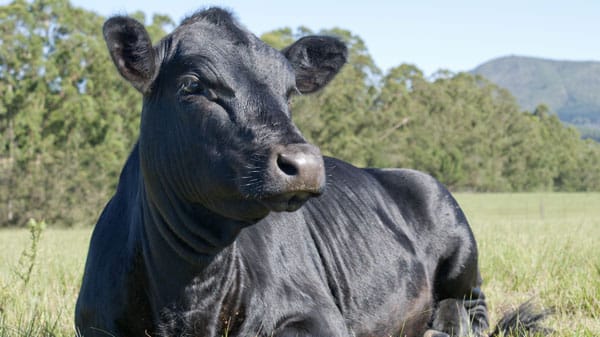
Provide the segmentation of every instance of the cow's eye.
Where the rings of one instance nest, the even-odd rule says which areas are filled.
[[[218,98],[214,91],[206,86],[197,78],[193,76],[187,76],[183,79],[180,90],[180,93],[184,95],[200,95],[205,97],[210,100],[214,100],[218,99]]]

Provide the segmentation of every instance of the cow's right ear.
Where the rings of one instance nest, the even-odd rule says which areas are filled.
[[[149,36],[144,26],[140,23],[132,18],[121,16],[115,16],[106,21],[103,27],[103,34],[109,51],[113,61],[121,75],[127,80],[138,90],[143,93],[147,91],[154,78],[156,69],[156,53],[153,47]]]

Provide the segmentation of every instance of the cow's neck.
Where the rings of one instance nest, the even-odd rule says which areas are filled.
[[[234,241],[242,227],[248,224],[225,218],[201,206],[193,205],[182,202],[169,192],[169,188],[153,188],[142,183],[142,213],[143,219],[141,228],[143,237],[142,244],[143,255],[147,275],[151,280],[151,296],[155,301],[154,306],[161,307],[168,304],[170,300],[180,297],[187,286],[195,282],[216,265],[220,265],[222,269],[218,272],[227,273],[228,267],[232,262],[235,251]]]
[[[206,258],[216,254],[233,242],[241,229],[249,224],[226,218],[200,205],[183,202],[173,193],[169,193],[169,188],[157,188],[157,193],[152,193],[151,188],[146,188],[144,204],[144,220],[147,226],[155,226],[158,234],[179,257],[194,265],[201,265]]]

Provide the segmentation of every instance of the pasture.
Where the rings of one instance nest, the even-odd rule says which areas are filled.
[[[546,307],[553,307],[556,312],[545,324],[558,331],[554,336],[600,336],[600,193],[538,193],[516,194],[480,194],[458,193],[457,198],[470,221],[479,245],[480,261],[484,283],[483,289],[487,294],[492,326],[503,313],[532,298]],[[47,229],[43,231],[38,246],[32,249],[30,231],[22,229],[0,230],[0,337],[27,336],[73,336],[73,310],[82,274],[91,227],[76,229]],[[30,276],[26,278],[30,266],[33,250],[37,253]]]

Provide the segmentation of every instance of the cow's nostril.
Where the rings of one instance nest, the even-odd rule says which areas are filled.
[[[284,155],[283,154],[279,154],[277,160],[277,165],[280,170],[284,173],[289,176],[295,176],[299,174],[298,169],[294,163],[288,158]]]

